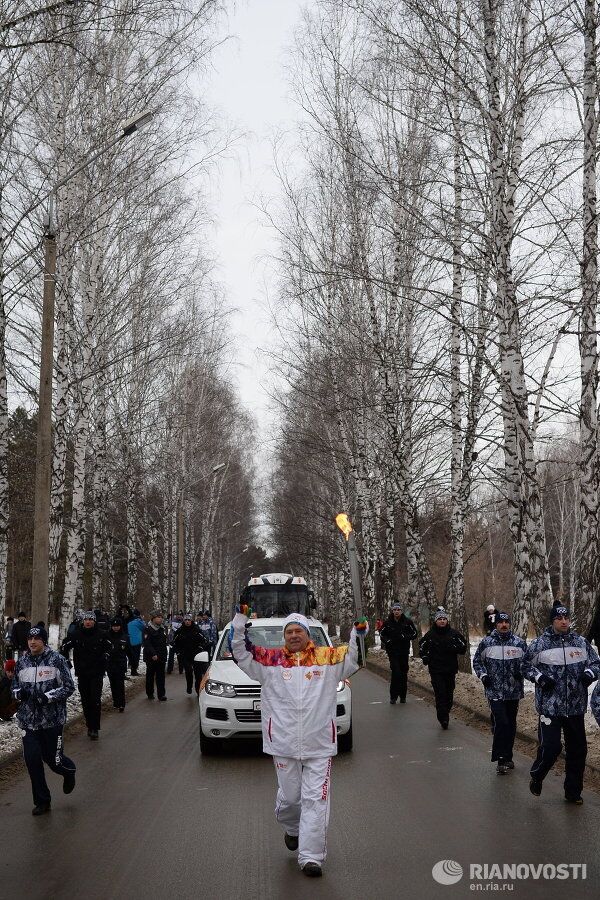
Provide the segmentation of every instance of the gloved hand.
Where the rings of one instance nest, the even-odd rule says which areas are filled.
[[[36,691],[34,695],[36,703],[40,706],[44,706],[48,705],[49,701],[48,697],[47,697],[46,693],[41,690],[40,691]]]
[[[580,678],[580,682],[587,688],[597,679],[593,671],[589,669],[585,669],[583,673]]]
[[[487,674],[483,674],[480,679],[482,684],[485,686],[483,687],[487,687],[491,684],[491,679],[489,675]]]
[[[537,685],[543,690],[550,690],[555,687],[556,683],[554,679],[547,675],[543,674],[537,679]]]
[[[60,688],[55,688],[43,694],[46,703],[52,703],[56,701],[56,695],[60,693]]]
[[[26,685],[20,684],[19,686],[13,689],[13,693],[16,699],[22,702],[27,701],[32,695],[33,691],[30,685]]]

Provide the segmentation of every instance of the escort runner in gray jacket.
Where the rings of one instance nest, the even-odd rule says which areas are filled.
[[[38,816],[50,812],[51,796],[45,777],[44,762],[54,772],[63,777],[63,793],[70,794],[75,786],[75,763],[63,754],[63,727],[67,717],[66,700],[74,691],[74,684],[66,661],[62,655],[48,648],[47,644],[48,636],[44,627],[34,627],[29,630],[27,642],[29,650],[19,658],[15,670],[12,689],[15,696],[20,703],[16,716],[22,729],[23,751],[25,762],[31,779],[34,807],[31,814]]]
[[[73,681],[66,659],[46,646],[40,655],[33,655],[29,652],[24,653],[19,659],[16,665],[12,691],[20,703],[16,716],[21,728],[35,730],[65,725],[67,716],[66,699],[73,694],[75,689]]]
[[[600,659],[586,639],[570,630],[570,613],[565,606],[555,606],[551,613],[551,626],[537,639],[531,643],[523,661],[524,676],[535,683],[536,707],[539,714],[539,743],[537,757],[531,769],[530,792],[536,796],[541,794],[543,780],[552,767],[562,749],[561,732],[565,736],[565,800],[577,804],[583,803],[581,795],[587,748],[584,719],[589,686],[600,675]]]
[[[490,707],[493,738],[491,761],[497,763],[497,774],[502,775],[514,768],[513,752],[519,701],[524,696],[523,685],[522,662],[527,646],[524,640],[512,633],[510,615],[500,611],[496,616],[496,626],[492,633],[481,641],[474,656],[473,669],[482,682]]]

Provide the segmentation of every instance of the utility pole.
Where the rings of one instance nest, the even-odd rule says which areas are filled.
[[[213,550],[213,602],[212,615],[214,619],[215,615],[219,623],[221,620],[221,611],[219,607],[219,590],[218,579],[219,557],[219,551],[218,544],[216,541]]]
[[[40,368],[35,487],[34,532],[31,619],[33,625],[42,620],[47,625],[48,611],[49,561],[49,533],[52,457],[52,402],[54,321],[56,278],[56,230],[54,222],[54,196],[50,195],[44,242],[44,267],[41,352]]]
[[[21,221],[42,203],[48,200],[48,211],[45,224],[44,249],[44,273],[38,419],[37,424],[37,437],[34,518],[34,541],[33,554],[31,620],[34,625],[38,620],[48,624],[49,552],[50,499],[52,464],[52,392],[54,349],[54,317],[57,249],[54,211],[55,199],[59,190],[124,139],[137,132],[152,119],[157,110],[145,110],[124,123],[119,134],[108,143],[98,149],[56,184],[51,191],[28,208],[19,221]]]
[[[185,533],[184,510],[184,497],[182,488],[179,496],[177,530],[177,611],[186,609],[185,602]]]

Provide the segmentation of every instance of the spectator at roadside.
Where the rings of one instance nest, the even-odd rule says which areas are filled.
[[[179,655],[176,651],[174,644],[175,637],[182,625],[183,620],[183,616],[178,614],[172,616],[170,622],[167,639],[168,647],[168,656],[166,672],[170,675],[173,671],[175,657],[177,654],[179,674],[181,674],[184,670],[183,663]]]
[[[107,638],[111,646],[106,659],[106,670],[109,680],[113,702],[113,707],[123,713],[125,706],[125,677],[127,669],[127,640],[120,617],[116,617],[111,620],[111,626]]]
[[[14,618],[10,616],[6,618],[4,637],[4,641],[5,655],[6,659],[12,659],[14,656],[14,648],[12,644],[12,630],[14,623]]]
[[[16,712],[18,704],[12,692],[12,686],[16,664],[13,658],[5,660],[2,676],[0,678],[0,718],[4,721],[10,721]]]
[[[493,604],[489,604],[484,612],[484,629],[486,636],[489,636],[495,628],[498,612],[496,608]]]
[[[144,659],[146,666],[146,692],[148,699],[153,700],[155,695],[155,683],[156,685],[156,693],[160,701],[166,701],[165,686],[165,668],[167,660],[167,636],[163,624],[163,613],[159,610],[153,610],[150,615],[150,620],[144,631],[143,637]]]
[[[28,634],[31,627],[30,621],[26,618],[25,613],[22,611],[17,614],[17,621],[14,623],[11,634],[11,644],[14,650],[20,654],[28,652]]]
[[[108,634],[110,627],[110,617],[101,604],[99,604],[93,611],[96,617],[96,626],[101,633]]]
[[[132,612],[133,617],[129,623],[127,628],[129,641],[129,657],[132,676],[138,676],[138,670],[143,640],[143,635],[146,625],[142,616],[138,609],[133,609]]]
[[[212,659],[218,639],[218,631],[214,621],[210,615],[208,610],[204,610],[201,614],[199,624],[200,629],[206,639],[209,646],[209,660]]]
[[[174,646],[176,654],[181,660],[184,668],[186,679],[186,689],[188,694],[192,694],[192,685],[195,675],[195,688],[197,692],[202,677],[206,668],[194,662],[196,654],[203,651],[209,651],[209,643],[202,632],[193,620],[192,613],[183,615],[183,622],[181,628],[177,630],[174,639]]]

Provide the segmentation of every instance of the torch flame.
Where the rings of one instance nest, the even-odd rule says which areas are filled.
[[[335,520],[338,527],[343,533],[347,541],[350,534],[353,530],[350,520],[346,513],[341,513],[337,515]]]

